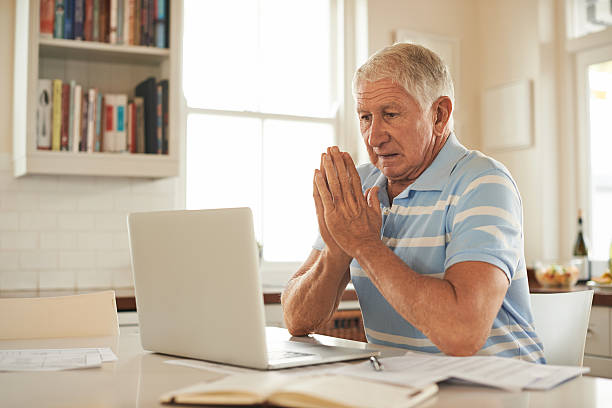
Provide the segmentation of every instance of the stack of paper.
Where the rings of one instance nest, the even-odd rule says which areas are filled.
[[[84,368],[100,367],[103,362],[118,360],[110,348],[106,348],[83,348],[61,349],[35,349],[13,350],[0,350],[0,371],[53,371]]]
[[[579,375],[591,371],[586,367],[560,366],[535,364],[515,359],[487,356],[463,357],[454,357],[427,355],[412,353],[408,353],[404,356],[381,359],[384,371],[374,371],[369,362],[337,368],[334,373],[418,388],[436,382],[452,379],[514,391],[523,390],[546,390]]]

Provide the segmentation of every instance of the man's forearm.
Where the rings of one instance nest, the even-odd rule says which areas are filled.
[[[290,281],[281,298],[283,309],[285,324],[292,335],[304,335],[312,332],[330,319],[336,309],[344,290],[350,279],[348,270],[351,259],[343,254],[330,254],[327,250],[323,250],[313,259],[305,263],[302,267]]]
[[[455,285],[449,280],[423,276],[414,271],[381,242],[380,245],[361,248],[356,256],[357,260],[379,291],[397,312],[430,339],[443,352],[454,355],[474,354],[486,339],[490,325],[488,313],[486,319],[478,313],[479,306],[463,300],[468,297],[459,297]]]

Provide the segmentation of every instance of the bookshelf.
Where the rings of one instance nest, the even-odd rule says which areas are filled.
[[[181,80],[181,52],[180,31],[182,16],[182,0],[170,1],[169,48],[165,49],[153,47],[49,38],[41,38],[39,34],[40,0],[16,1],[13,100],[13,171],[15,177],[36,174],[104,176],[161,178],[178,176],[181,122],[181,96],[177,90]],[[134,153],[78,152],[38,150],[36,144],[36,97],[39,78],[74,80],[85,88],[96,88],[103,93],[122,93],[132,99],[136,85],[151,75],[158,79],[168,79],[170,84],[168,110],[168,155]]]

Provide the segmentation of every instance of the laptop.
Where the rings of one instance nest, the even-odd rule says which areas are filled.
[[[258,254],[254,233],[252,213],[248,208],[148,212],[128,214],[128,231],[142,348],[160,353],[252,368],[269,370],[365,358],[380,354],[375,351],[331,346],[318,343],[304,342],[302,337],[281,340],[271,335],[276,328],[266,328]]]

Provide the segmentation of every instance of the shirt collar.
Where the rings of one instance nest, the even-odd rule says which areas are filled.
[[[444,187],[448,182],[451,174],[458,161],[466,155],[468,151],[457,139],[452,131],[444,145],[433,161],[408,189],[412,190],[429,191],[442,191]]]

